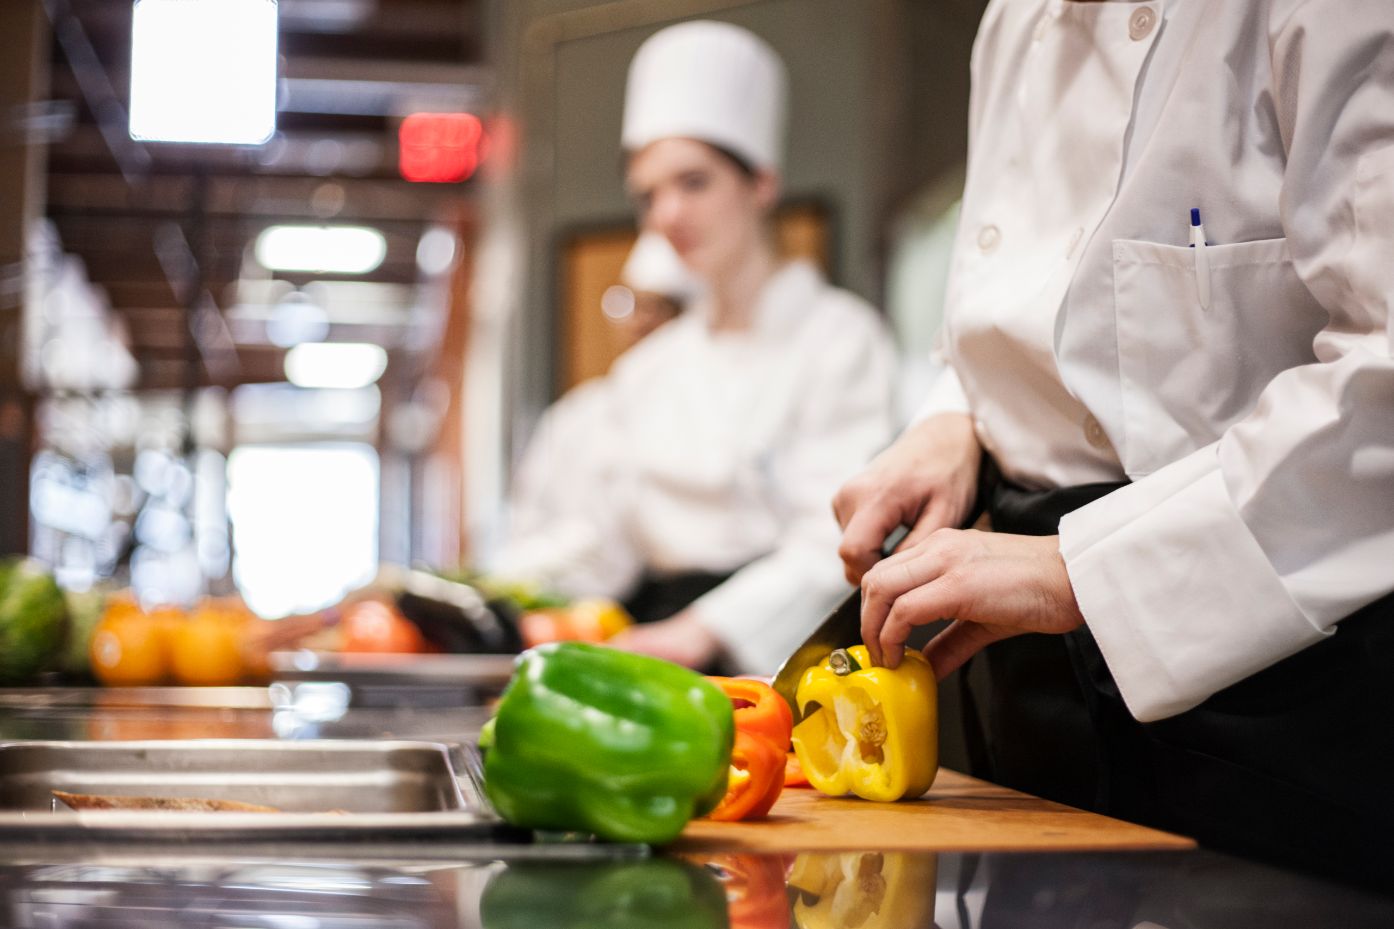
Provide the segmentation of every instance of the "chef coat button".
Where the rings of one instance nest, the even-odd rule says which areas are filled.
[[[1111,444],[1099,421],[1091,413],[1084,419],[1084,434],[1089,444],[1096,449],[1103,450],[1111,449]]]
[[[978,244],[981,251],[986,253],[994,250],[1000,242],[1000,230],[994,225],[989,224],[981,228],[978,237]]]
[[[1150,35],[1156,23],[1156,13],[1152,8],[1143,6],[1137,9],[1132,13],[1129,23],[1129,36],[1135,41],[1139,41]]]

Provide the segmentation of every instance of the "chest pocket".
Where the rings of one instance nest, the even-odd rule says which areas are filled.
[[[1133,240],[1113,241],[1115,307],[1124,434],[1123,465],[1130,477],[1139,478],[1217,439],[1224,430],[1252,410],[1262,390],[1275,375],[1291,367],[1315,361],[1311,342],[1329,318],[1295,273],[1285,239],[1276,239],[1208,247],[1212,296],[1208,308],[1201,307],[1198,294],[1193,249]]]

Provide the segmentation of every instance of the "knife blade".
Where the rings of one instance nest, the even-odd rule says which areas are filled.
[[[796,698],[797,687],[805,671],[818,664],[834,650],[861,643],[860,625],[861,597],[859,586],[827,615],[810,636],[785,660],[776,673],[772,685],[790,706],[795,724],[802,721]],[[885,539],[881,551],[882,559],[894,552],[909,533],[908,527],[899,526]]]
[[[796,700],[797,687],[805,671],[817,665],[834,650],[860,643],[861,592],[858,587],[852,591],[822,622],[815,630],[783,663],[774,677],[772,686],[789,704],[796,724],[802,719]]]

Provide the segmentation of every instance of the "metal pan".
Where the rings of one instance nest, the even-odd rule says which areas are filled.
[[[528,841],[531,834],[505,825],[489,807],[482,793],[478,754],[473,747],[432,742],[357,741],[192,740],[133,742],[13,742],[0,744],[0,833],[10,838],[86,839],[208,841],[327,841],[424,837]],[[278,813],[229,813],[125,811],[69,811],[51,798],[53,788],[80,793],[234,800],[277,807]]]

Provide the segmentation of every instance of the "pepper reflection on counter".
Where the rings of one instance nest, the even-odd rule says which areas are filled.
[[[791,856],[725,853],[619,863],[514,863],[493,877],[482,895],[481,918],[485,929],[537,929],[578,926],[726,927],[744,929],[934,929],[937,856],[933,854],[856,852]]]
[[[789,890],[798,892],[793,899],[793,918],[799,929],[902,929],[933,929],[938,856],[930,854],[854,852],[827,854],[803,854],[796,859],[788,880]]]
[[[703,868],[677,859],[657,858],[622,862],[513,862],[489,881],[480,899],[480,918],[485,929],[536,929],[598,927],[633,929],[721,929],[728,926],[727,901],[719,881]]]
[[[482,847],[432,852],[421,845],[397,848],[339,846],[323,857],[271,860],[235,850],[170,853],[147,848],[93,852],[70,846],[28,847],[0,862],[0,907],[7,929],[284,929],[292,925],[327,929],[553,929],[559,927],[698,929],[1017,929],[1272,929],[1275,925],[1383,929],[1394,924],[1393,899],[1205,851],[1121,853],[815,853],[801,854],[695,853],[669,857],[599,857],[595,846],[531,850],[530,855],[571,854],[570,860],[511,859]]]

